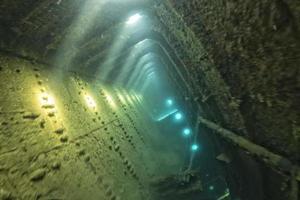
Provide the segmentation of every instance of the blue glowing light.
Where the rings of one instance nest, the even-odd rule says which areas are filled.
[[[171,99],[167,99],[166,103],[167,105],[168,106],[174,105],[173,104],[173,100]]]
[[[197,151],[199,149],[199,145],[195,144],[194,143],[191,147],[192,152],[193,151]]]
[[[183,133],[185,136],[189,136],[191,134],[191,130],[189,128],[185,128],[183,131]]]
[[[177,120],[181,120],[183,116],[182,115],[181,113],[176,113],[175,116],[176,121]]]

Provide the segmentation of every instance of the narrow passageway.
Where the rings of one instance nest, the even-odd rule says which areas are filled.
[[[295,0],[262,1],[158,0],[3,0],[0,5],[0,200],[201,200],[299,200],[300,169],[299,164],[300,147],[299,102],[299,49],[300,3]]]

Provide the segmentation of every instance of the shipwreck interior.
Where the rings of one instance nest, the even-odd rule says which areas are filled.
[[[300,199],[300,43],[300,1],[296,0],[0,0],[0,200],[296,200]]]

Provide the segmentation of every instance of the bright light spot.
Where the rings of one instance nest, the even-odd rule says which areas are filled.
[[[191,147],[192,152],[193,151],[197,151],[199,149],[199,145],[195,144],[194,143]]]
[[[225,192],[226,193],[217,199],[218,200],[228,199],[226,198],[229,197],[230,195],[230,193],[228,189],[226,189]]]
[[[181,120],[183,116],[182,115],[181,113],[176,113],[175,116],[176,121],[177,120]]]
[[[214,190],[214,186],[212,185],[210,186],[209,187],[210,192],[211,191]]]
[[[114,101],[112,97],[113,96],[107,95],[106,98],[109,103],[113,103]]]
[[[142,16],[138,13],[136,14],[135,14],[130,17],[129,18],[126,23],[127,24],[129,25],[134,24],[139,21]]]
[[[183,131],[183,133],[185,136],[189,136],[191,134],[191,130],[189,128],[185,128]]]
[[[179,110],[176,109],[166,114],[161,117],[158,118],[157,121],[161,121],[165,119],[171,115],[177,112]]]
[[[96,103],[94,99],[89,95],[85,95],[85,100],[87,104],[88,107],[94,109],[96,108]]]
[[[166,103],[167,105],[168,106],[174,105],[173,104],[173,100],[171,99],[167,99]]]
[[[55,101],[53,97],[47,93],[42,93],[41,97],[40,98],[40,102],[42,106],[42,107],[53,108],[54,108],[55,104]]]
[[[134,48],[138,48],[142,47],[145,42],[145,40],[138,42],[134,47]],[[147,40],[147,39],[146,38],[146,40]]]

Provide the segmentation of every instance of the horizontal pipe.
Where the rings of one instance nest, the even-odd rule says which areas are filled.
[[[299,181],[300,181],[300,170],[299,166],[293,165],[293,163],[287,159],[281,156],[271,152],[265,148],[258,145],[254,143],[235,133],[220,126],[215,123],[208,120],[200,116],[198,118],[198,122],[204,125],[208,128],[215,131],[218,135],[224,138],[233,144],[245,150],[260,160],[276,169],[289,173],[294,178]]]

